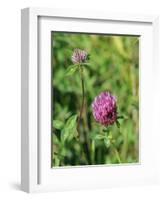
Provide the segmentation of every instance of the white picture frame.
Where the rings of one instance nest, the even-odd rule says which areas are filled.
[[[22,10],[21,33],[22,55],[21,64],[22,68],[21,75],[22,78],[21,83],[22,110],[21,137],[21,184],[22,190],[27,192],[50,191],[68,190],[77,189],[86,189],[105,188],[117,186],[136,185],[153,184],[158,183],[158,167],[157,144],[157,139],[153,142],[154,138],[158,138],[159,132],[157,124],[157,117],[155,114],[158,108],[156,101],[158,96],[157,85],[158,59],[158,16],[143,16],[107,13],[99,12],[87,12],[68,10],[59,10],[43,8],[26,8]],[[51,66],[51,58],[50,60],[51,48],[50,33],[55,30],[60,31],[98,33],[137,35],[141,35],[140,56],[140,66],[141,70],[140,77],[141,104],[140,113],[141,132],[140,139],[140,163],[127,165],[93,166],[52,169],[50,164],[51,154],[50,140],[51,106],[51,85],[49,84],[51,80],[51,74],[50,67],[45,68],[44,66]]]

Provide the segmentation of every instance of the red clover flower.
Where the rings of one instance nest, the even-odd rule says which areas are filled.
[[[88,56],[88,53],[86,51],[78,49],[75,49],[72,56],[72,62],[75,64],[79,64],[83,63],[87,60]]]
[[[116,98],[108,92],[102,92],[100,95],[95,98],[92,104],[93,115],[96,121],[103,125],[107,127],[109,125],[110,125],[114,124],[117,120],[117,111]]]

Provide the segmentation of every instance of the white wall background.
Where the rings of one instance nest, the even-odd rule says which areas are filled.
[[[161,73],[163,76],[163,69],[161,69],[163,62],[161,58],[163,53],[163,9],[162,0],[118,0],[57,0],[5,0],[0,2],[0,199],[10,199],[39,200],[44,199],[48,200],[55,199],[113,199],[126,199],[124,200],[133,199],[131,200],[146,199],[151,200],[156,199],[158,200],[163,199],[163,150],[162,146],[160,155],[161,161],[161,182],[159,186],[132,187],[124,188],[116,188],[107,190],[87,191],[81,191],[57,193],[31,194],[27,194],[20,191],[20,103],[21,105],[20,98],[20,9],[26,7],[46,7],[79,9],[98,10],[102,10],[114,12],[145,14],[156,14],[160,15],[160,91],[161,93],[158,102],[160,105],[160,122],[160,141],[162,141],[163,128],[161,127],[163,107],[160,102],[163,102],[163,97],[161,89],[161,85],[163,85],[163,79]],[[154,138],[153,142],[157,142],[159,140]]]

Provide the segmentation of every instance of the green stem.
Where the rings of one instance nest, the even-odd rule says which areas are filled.
[[[110,137],[111,137],[110,141],[113,148],[113,150],[117,159],[117,161],[120,163],[118,164],[122,163],[121,160],[119,153],[117,149],[114,144],[114,140],[112,135],[110,131]]]
[[[80,136],[80,129],[79,125],[80,127],[80,122],[82,118],[84,108],[85,94],[84,81],[83,72],[83,68],[80,64],[79,66],[80,75],[81,79],[82,93],[82,100],[80,110],[79,117],[77,123],[77,128],[79,138]],[[84,130],[83,133],[84,141],[85,143],[83,145],[85,152],[86,157],[89,164],[91,164],[91,159],[89,153],[89,147],[87,139],[87,136]]]
[[[94,164],[95,152],[95,142],[96,141],[92,140],[91,145],[91,152],[92,150],[91,154],[91,158],[92,164]]]
[[[85,90],[84,85],[83,70],[81,66],[79,64],[79,68],[81,77],[82,93],[82,101],[79,115],[77,126],[77,130],[79,130],[79,127],[82,116],[84,105]]]
[[[120,157],[119,153],[115,146],[113,145],[115,144],[112,144],[114,152],[119,163],[122,163]]]

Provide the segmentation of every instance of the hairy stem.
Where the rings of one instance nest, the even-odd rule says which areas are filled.
[[[81,106],[80,108],[79,117],[77,122],[77,126],[78,136],[80,136],[81,135],[80,130],[80,123],[83,116],[83,112],[85,104],[85,92],[84,81],[83,72],[83,68],[80,64],[79,66],[80,76],[81,80],[82,96]],[[89,164],[91,164],[91,159],[89,153],[89,147],[87,139],[87,136],[85,131],[83,131],[84,143],[83,145],[85,153],[88,163]]]
[[[79,116],[77,124],[77,130],[79,130],[79,127],[83,112],[84,106],[85,91],[84,85],[83,70],[81,66],[79,66],[80,73],[81,79],[82,93],[82,103],[81,104]]]

